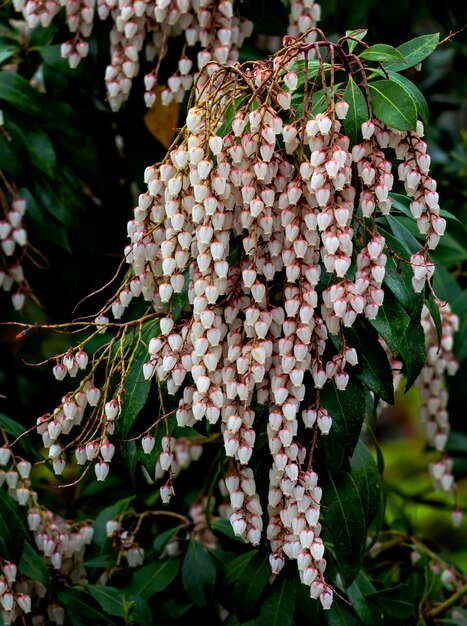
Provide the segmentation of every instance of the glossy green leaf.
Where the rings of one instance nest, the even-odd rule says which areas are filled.
[[[414,604],[411,598],[410,588],[407,584],[401,583],[382,590],[367,594],[367,602],[376,604],[389,617],[401,620],[408,620],[414,613]]]
[[[179,525],[163,532],[157,534],[154,540],[153,547],[156,555],[160,556],[167,545],[179,532],[183,527],[183,525]]]
[[[377,515],[379,510],[383,503],[383,484],[375,461],[371,453],[366,445],[363,441],[359,440],[350,461],[352,478],[359,492],[366,522],[368,528]]]
[[[388,73],[390,80],[399,84],[409,92],[415,102],[419,118],[420,118],[423,123],[428,123],[430,115],[427,103],[425,97],[415,84],[404,76],[390,70],[388,70]]]
[[[330,610],[325,611],[325,618],[327,626],[362,626],[363,622],[358,618],[353,608],[340,599],[335,597]]]
[[[400,355],[401,351],[401,344],[410,322],[410,316],[397,301],[394,295],[389,290],[385,294],[384,302],[380,308],[376,318],[369,321],[386,343],[394,356]]]
[[[114,625],[115,623],[106,612],[102,610],[100,606],[92,604],[94,601],[91,595],[87,593],[81,588],[76,586],[63,589],[56,589],[55,592],[60,602],[64,607],[67,613],[72,626],[89,626],[90,623],[97,624],[104,626]]]
[[[333,476],[328,470],[328,479],[323,487],[323,512],[325,533],[324,537],[325,541],[331,541],[337,562],[338,568],[346,584],[350,584],[360,570],[366,542],[366,533],[365,516],[358,488],[352,476],[343,470]]]
[[[352,143],[357,143],[361,135],[361,125],[369,118],[368,108],[366,99],[361,90],[352,77],[349,77],[347,85],[343,95],[344,101],[349,105],[349,109],[343,122],[346,134],[348,135]]]
[[[243,572],[234,588],[233,598],[237,613],[242,617],[248,616],[259,601],[265,589],[271,574],[271,569],[268,557],[263,557],[258,552]]]
[[[256,621],[256,626],[292,626],[294,623],[294,605],[295,601],[294,594],[294,587],[290,581],[284,577],[277,580],[263,602],[260,611],[258,619]]]
[[[41,104],[40,97],[31,85],[28,80],[16,73],[3,71],[5,72],[0,72],[0,101],[5,101],[14,108],[31,115],[36,116],[40,116],[44,113]]]
[[[387,63],[386,68],[396,72],[403,71],[420,63],[433,53],[439,42],[439,33],[434,33],[420,36],[406,42],[397,48],[407,63]]]
[[[352,52],[358,44],[358,41],[362,41],[365,37],[368,31],[367,29],[358,29],[354,30],[347,30],[344,35],[349,38],[345,40],[350,53]],[[353,41],[356,39],[357,41]]]
[[[375,61],[383,63],[393,63],[406,64],[406,60],[399,50],[387,44],[376,44],[367,48],[358,55],[360,59],[363,59],[369,61]]]
[[[140,596],[143,600],[147,601],[155,594],[160,592],[169,586],[177,576],[180,568],[180,561],[174,557],[147,564],[136,571],[133,575],[132,581],[125,591],[126,593]]]
[[[7,130],[7,133],[0,133],[0,168],[10,175],[20,178],[26,177],[26,169],[24,166],[18,153],[18,145],[13,134]]]
[[[123,400],[120,414],[117,425],[119,436],[123,439],[128,437],[133,425],[147,401],[149,395],[151,384],[151,380],[145,380],[143,373],[143,369],[144,363],[148,360],[147,345],[152,337],[157,336],[160,332],[158,323],[152,321],[145,324],[143,331],[142,341],[140,341],[135,349],[135,357],[124,382],[125,393],[123,395]]]
[[[224,568],[224,583],[226,586],[230,586],[236,581],[241,579],[245,571],[247,572],[251,562],[257,557],[258,553],[255,549],[233,558]]]
[[[345,391],[339,391],[333,382],[326,384],[320,392],[320,402],[327,410],[333,421],[332,429],[339,439],[346,450],[347,454],[351,455],[354,449],[359,437],[364,418],[365,410],[365,395],[361,383],[350,378],[347,387]]]
[[[400,355],[404,364],[404,372],[406,376],[406,390],[407,392],[414,383],[425,363],[426,359],[425,337],[421,323],[414,320],[411,320],[405,332],[403,339],[400,344]]]
[[[20,573],[34,581],[39,581],[45,588],[49,588],[50,584],[50,577],[48,568],[44,559],[31,545],[28,541],[25,541],[21,559],[18,565],[18,570]]]
[[[86,589],[97,602],[105,613],[117,617],[124,617],[124,611],[123,602],[124,596],[122,590],[106,585],[87,585]]]
[[[358,364],[352,368],[352,375],[356,378],[379,397],[389,404],[394,404],[394,392],[392,378],[392,370],[386,353],[379,341],[377,334],[371,326],[367,323],[359,320],[357,327],[346,329],[345,335],[349,346],[353,347],[357,350],[358,358]]]
[[[417,108],[414,99],[408,90],[400,84],[390,80],[379,80],[368,84],[369,88],[373,113],[379,120],[388,126],[398,130],[416,130],[417,116]]]
[[[0,412],[0,427],[4,429],[6,433],[10,435],[14,439],[16,439],[24,433],[25,433],[24,427],[14,420]]]
[[[27,533],[21,517],[20,508],[16,502],[5,490],[0,488],[0,556],[17,564],[22,554],[25,541],[27,537]]]
[[[23,125],[22,129],[24,133],[27,143],[29,155],[32,165],[42,172],[50,178],[54,177],[56,173],[57,161],[56,153],[49,135],[41,128],[37,125]]]
[[[196,605],[202,608],[206,608],[212,601],[217,571],[213,560],[208,551],[200,542],[195,539],[191,539],[182,566],[182,579],[183,585],[187,593]]]
[[[412,285],[413,270],[410,261],[411,251],[407,251],[406,247],[400,244],[401,240],[394,237],[389,233],[381,229],[380,232],[386,239],[386,244],[391,252],[387,253],[387,260],[385,271],[384,283],[391,291],[398,302],[410,316],[413,320],[420,320],[424,297],[422,292],[415,292]],[[418,247],[413,252],[419,251]]]
[[[372,610],[373,607],[368,605],[366,598],[367,594],[374,592],[376,590],[364,573],[360,572],[350,586],[346,590],[346,594],[351,603],[353,608],[365,626],[377,626],[383,623],[380,616],[377,615],[377,611]]]
[[[18,48],[12,47],[5,47],[0,50],[0,66],[8,60],[17,52]]]

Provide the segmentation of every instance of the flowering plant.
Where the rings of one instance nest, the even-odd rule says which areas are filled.
[[[440,44],[438,34],[419,36],[396,48],[383,44],[367,45],[365,30],[352,31],[333,42],[311,23],[320,16],[314,3],[293,3],[311,11],[307,20],[292,9],[289,30],[280,49],[262,60],[238,62],[235,46],[241,47],[241,28],[229,2],[177,2],[177,9],[157,0],[154,20],[143,1],[113,10],[112,60],[106,75],[110,109],[119,109],[137,72],[137,56],[147,31],[162,46],[179,21],[189,45],[202,41],[185,123],[162,159],[144,170],[145,185],[128,224],[119,286],[98,312],[48,329],[68,333],[70,345],[42,361],[67,388],[54,409],[39,416],[29,432],[3,415],[0,425],[6,443],[0,448],[2,555],[1,601],[3,622],[12,623],[33,611],[35,623],[81,624],[84,618],[100,623],[180,623],[188,614],[231,623],[311,623],[305,620],[367,624],[435,618],[465,593],[464,576],[416,538],[388,529],[384,521],[386,498],[381,457],[374,434],[375,418],[399,387],[420,389],[420,417],[433,458],[428,467],[434,490],[447,493],[456,528],[462,517],[452,460],[445,451],[450,431],[447,377],[455,375],[459,366],[452,345],[460,320],[434,288],[436,249],[453,215],[442,209],[424,135],[429,112],[424,96],[403,71],[420,66]],[[33,463],[49,465],[63,488],[99,493],[100,483],[122,489],[122,476],[131,478],[133,488],[97,515],[71,521],[48,506],[30,477]],[[69,4],[67,22],[78,38],[61,48],[73,67],[84,55],[92,21],[92,7]],[[192,79],[183,55],[167,87],[180,102]],[[418,572],[440,573],[438,584],[420,601],[407,581]],[[382,587],[379,564],[393,547],[401,551],[402,563],[395,578]],[[54,5],[20,4],[30,27],[54,19]],[[10,212],[25,213],[13,193],[2,240],[20,243]],[[145,78],[147,106],[152,106],[157,70]],[[444,606],[439,585],[449,586],[453,593]],[[34,326],[27,322],[17,322],[22,336]],[[44,455],[31,446],[39,435]],[[98,5],[101,18],[114,7]]]

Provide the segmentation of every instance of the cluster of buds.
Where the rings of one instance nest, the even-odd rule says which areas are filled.
[[[307,42],[311,42],[315,40],[315,33],[309,30],[315,27],[321,16],[321,8],[319,4],[313,0],[292,0],[290,4],[289,23],[287,32],[289,36],[296,37],[306,34],[305,39]]]
[[[255,395],[257,402],[269,406],[267,433],[272,459],[268,534],[277,571],[284,557],[296,558],[313,595],[328,609],[333,597],[323,578],[325,564],[319,522],[319,489],[315,472],[312,486],[303,466],[311,467],[312,451],[298,440],[299,423],[313,432],[312,439],[329,432],[333,420],[320,401],[319,390],[330,380],[343,392],[350,378],[346,368],[358,364],[357,350],[345,344],[331,357],[324,358],[329,335],[338,335],[344,327],[351,327],[359,315],[374,320],[384,299],[386,240],[377,230],[376,216],[389,214],[394,180],[390,158],[405,159],[398,176],[406,184],[405,166],[424,168],[419,190],[411,179],[410,189],[424,209],[414,217],[432,250],[437,244],[436,232],[441,232],[439,213],[430,198],[435,182],[428,178],[421,122],[415,131],[397,131],[372,118],[362,124],[362,142],[352,146],[342,127],[349,107],[337,93],[326,112],[314,114],[310,108],[298,121],[290,111],[292,94],[299,84],[294,62],[308,44],[294,43],[245,75],[239,68],[207,72],[198,80],[197,105],[188,111],[186,125],[176,145],[162,163],[146,169],[147,192],[141,195],[128,229],[130,241],[124,253],[145,298],[161,315],[159,336],[151,338],[144,376],[166,381],[169,394],[183,390],[176,416],[179,426],[193,425],[205,418],[212,426],[219,422],[227,455],[239,463],[239,472],[231,478],[230,496],[238,507],[231,517],[235,532],[257,544],[262,512],[250,488],[243,490],[241,476],[253,455],[256,435],[254,411],[248,407]],[[355,226],[361,223],[355,209],[360,203],[365,220],[374,221],[363,243],[356,249]],[[187,289],[189,316],[174,317],[173,308],[178,296]],[[420,265],[430,266],[423,279],[429,280],[432,271],[425,251],[413,265],[415,279],[420,280]],[[311,402],[305,399],[304,375],[310,371],[316,395]],[[243,103],[229,120],[225,113],[231,92]]]
[[[447,410],[448,398],[448,392],[446,388],[446,376],[454,376],[458,370],[459,364],[453,353],[453,337],[459,326],[458,316],[452,312],[448,304],[438,303],[441,322],[441,335],[439,339],[435,323],[427,307],[422,308],[422,324],[425,332],[426,352],[426,362],[416,382],[420,392],[421,404],[419,411],[420,420],[424,427],[428,445],[443,455],[437,462],[430,463],[429,471],[435,489],[450,494],[455,493],[455,484],[452,472],[453,462],[444,453],[450,430],[449,415]]]
[[[162,104],[168,104],[173,100],[180,102],[191,88],[198,71],[213,61],[223,65],[238,62],[239,51],[245,39],[252,35],[253,23],[239,16],[236,0],[158,0],[151,2],[144,0],[99,0],[96,7],[96,0],[14,0],[15,11],[22,12],[29,29],[38,26],[48,27],[64,5],[66,23],[73,37],[61,45],[61,56],[67,59],[71,68],[75,68],[89,54],[89,45],[86,39],[91,35],[96,14],[102,20],[111,19],[112,23],[110,34],[110,63],[105,70],[105,80],[109,105],[116,112],[128,98],[133,80],[138,75],[143,51],[146,61],[154,62],[155,68],[144,77],[146,106],[151,106],[156,98],[161,63],[166,53],[169,40],[182,36],[185,41],[177,69],[167,80],[161,94]],[[290,6],[288,34],[294,36],[302,35],[316,24],[320,17],[320,6],[313,0],[293,1]],[[314,40],[314,33],[306,36],[308,41]],[[187,51],[197,49],[196,53],[189,55]]]
[[[12,292],[11,298],[13,306],[16,310],[21,310],[24,304],[27,287],[21,262],[27,243],[27,232],[24,226],[23,221],[26,209],[26,200],[16,196],[9,204],[2,195],[2,200],[3,217],[0,221],[0,256],[1,260],[0,273],[0,288],[7,292]]]
[[[0,487],[6,488],[8,495],[27,511],[26,516],[28,528],[31,532],[38,550],[44,558],[46,564],[66,578],[73,584],[81,584],[86,581],[86,572],[83,566],[85,547],[90,544],[93,536],[93,527],[86,522],[73,524],[39,504],[36,492],[32,490],[30,477],[31,463],[14,454],[10,447],[1,447],[0,452]],[[24,614],[30,613],[32,604],[39,605],[45,596],[47,590],[39,581],[31,580],[23,576],[17,577],[17,565],[0,559],[1,574],[0,579],[0,601],[3,623],[12,624]],[[48,607],[50,621],[59,624],[64,624],[64,612],[61,606],[53,604]],[[34,619],[40,619],[37,614]]]
[[[4,624],[12,624],[21,614],[22,616],[31,612],[31,597],[26,591],[24,582],[17,580],[17,567],[14,563],[1,559],[0,562],[0,602],[1,612],[0,614]]]
[[[121,400],[118,394],[111,398],[107,396],[107,386],[103,394],[93,381],[95,364],[90,372],[81,380],[76,390],[63,396],[60,404],[53,413],[41,416],[36,420],[36,431],[42,438],[43,445],[48,451],[48,456],[52,463],[55,474],[61,475],[66,467],[66,450],[71,444],[65,445],[60,442],[60,437],[70,434],[73,428],[81,426],[86,413],[85,423],[89,424],[94,422],[95,426],[85,439],[81,438],[82,431],[73,441],[75,460],[78,465],[93,463],[97,480],[102,481],[107,477],[110,463],[115,453],[115,445],[108,439],[115,433],[115,421],[121,412]],[[57,358],[53,370],[54,377],[58,380],[62,380],[67,376],[74,377],[88,367],[88,355],[81,346],[74,352],[70,349],[64,354]]]

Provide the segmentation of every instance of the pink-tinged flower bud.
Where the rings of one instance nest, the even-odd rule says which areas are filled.
[[[60,381],[64,379],[67,373],[67,369],[64,365],[60,363],[56,363],[56,364],[53,368],[53,373],[55,378]]]
[[[371,120],[368,120],[361,125],[361,130],[363,138],[366,140],[370,139],[373,135],[375,131],[375,126]]]
[[[109,466],[106,462],[101,461],[95,464],[95,471],[96,477],[98,481],[104,481],[106,478],[109,472]]]
[[[342,120],[346,118],[349,108],[349,104],[341,99],[335,106],[335,111],[338,118]]]
[[[332,418],[326,413],[320,413],[317,420],[319,428],[321,432],[321,434],[325,435],[329,433],[332,425]]]
[[[115,419],[118,415],[120,411],[120,405],[119,401],[115,398],[106,403],[105,406],[105,415],[108,421],[111,421]]]
[[[333,601],[333,591],[329,587],[325,589],[325,590],[319,597],[322,607],[325,611],[331,608]]]
[[[7,592],[0,596],[0,603],[5,612],[6,611],[11,611],[13,607],[14,601],[14,597],[12,593],[8,592]]]

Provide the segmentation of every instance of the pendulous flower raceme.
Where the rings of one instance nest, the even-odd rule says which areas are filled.
[[[336,87],[336,73],[346,70],[349,77],[366,74],[360,61],[353,74],[353,57],[326,40],[314,42],[288,39],[286,47],[266,62],[229,67],[214,62],[201,71],[196,84],[196,101],[188,113],[185,126],[163,162],[146,169],[147,193],[142,194],[127,229],[130,240],[124,255],[134,274],[132,282],[160,315],[160,334],[151,340],[144,376],[166,382],[168,393],[181,395],[176,416],[178,426],[193,426],[202,419],[221,430],[227,457],[232,457],[232,472],[226,481],[234,511],[230,519],[235,533],[256,546],[263,527],[263,512],[252,476],[244,477],[254,450],[257,432],[254,403],[267,406],[267,435],[271,458],[267,529],[273,572],[279,573],[287,557],[296,560],[301,579],[326,609],[331,606],[333,593],[324,578],[325,560],[319,520],[321,492],[313,465],[316,440],[331,430],[333,418],[320,401],[320,390],[331,380],[339,391],[345,392],[351,368],[359,363],[357,350],[346,342],[345,331],[362,318],[374,321],[385,298],[385,268],[390,250],[379,227],[379,217],[391,214],[395,175],[411,200],[410,211],[425,242],[405,263],[413,268],[412,286],[419,293],[431,279],[434,268],[427,251],[435,248],[446,226],[441,216],[435,182],[429,175],[429,158],[420,120],[408,130],[397,129],[371,114],[371,100],[367,100],[369,116],[360,123],[358,141],[348,136],[346,121],[350,106],[342,86]],[[185,292],[188,300],[184,313],[176,309]],[[320,108],[313,105],[313,96],[325,92]],[[307,394],[306,379],[311,381],[313,395]],[[340,337],[340,347],[332,349],[334,337]],[[322,60],[339,57],[334,66]],[[310,54],[319,54],[313,66]],[[361,87],[368,89],[365,76]]]
[[[273,575],[279,574],[288,559],[296,562],[301,580],[325,610],[332,606],[334,590],[325,578],[326,562],[321,522],[323,489],[319,474],[319,448],[337,421],[324,396],[328,388],[345,395],[353,374],[361,365],[361,347],[351,338],[368,326],[383,343],[376,320],[393,284],[396,264],[416,295],[430,289],[435,266],[430,257],[445,229],[420,119],[401,119],[383,114],[373,92],[387,88],[388,78],[375,80],[375,66],[346,47],[352,36],[330,43],[317,28],[296,37],[286,36],[283,48],[266,60],[240,64],[212,58],[201,66],[184,125],[164,160],[145,169],[144,179],[148,190],[141,194],[127,227],[129,241],[123,253],[129,269],[117,293],[94,319],[76,322],[88,335],[79,345],[58,356],[52,372],[57,379],[80,377],[75,391],[67,393],[53,413],[39,417],[37,427],[57,475],[63,473],[70,451],[85,472],[93,466],[98,481],[106,479],[120,438],[127,436],[121,424],[130,371],[142,357],[141,378],[155,383],[160,401],[160,417],[139,436],[144,456],[158,449],[154,475],[149,480],[166,480],[160,488],[161,501],[168,504],[175,493],[173,478],[202,452],[197,441],[171,435],[168,417],[174,413],[177,427],[205,428],[213,439],[222,443],[226,505],[223,509],[235,534],[256,547],[266,535]],[[433,332],[426,313],[416,322],[427,338],[428,361],[420,376],[429,390],[425,395],[427,433],[440,451],[447,429],[446,397],[432,401],[439,383],[431,380],[453,370],[449,335],[456,323],[446,308],[443,314],[443,365],[436,365]],[[388,228],[402,207],[394,192],[402,192],[408,203],[403,208],[418,230],[417,250],[394,249]],[[261,435],[270,453],[267,494],[261,494],[255,473],[255,455]],[[144,554],[135,535],[122,537],[120,526],[114,528],[130,565],[141,564]],[[148,304],[143,317],[127,322],[119,322],[130,304],[139,298]],[[114,330],[112,338],[90,357],[91,340]],[[165,397],[171,397],[172,412],[163,410]],[[156,438],[156,425],[165,424],[164,436]]]
[[[241,3],[231,0],[158,0],[150,2],[145,0],[53,0],[46,2],[34,0],[14,0],[15,9],[22,12],[29,29],[41,25],[47,28],[64,6],[66,23],[73,37],[61,45],[61,55],[68,60],[70,68],[75,68],[89,53],[88,39],[92,32],[95,18],[112,21],[110,33],[110,62],[105,71],[105,80],[109,105],[116,112],[128,98],[133,80],[139,74],[141,62],[154,63],[154,68],[144,76],[145,91],[144,98],[148,108],[154,103],[157,95],[156,87],[160,82],[159,73],[170,42],[183,37],[177,69],[166,81],[161,94],[161,102],[166,105],[175,100],[180,103],[192,87],[194,75],[212,60],[221,64],[237,62],[240,49],[245,39],[252,34],[253,23],[241,16]],[[320,6],[312,0],[298,1],[290,2],[289,34],[296,35],[303,33],[315,25],[320,16]]]

